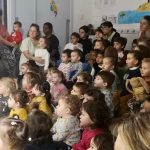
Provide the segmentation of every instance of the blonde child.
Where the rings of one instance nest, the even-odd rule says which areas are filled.
[[[70,62],[71,56],[71,51],[68,49],[67,49],[63,51],[61,55],[61,62],[58,68],[58,70],[62,71],[66,79],[66,75],[69,70],[70,70],[70,64],[71,66]]]
[[[0,122],[0,150],[19,150],[23,149],[23,146],[26,141],[27,141],[27,137],[25,133],[25,125],[23,121],[10,118],[3,118],[5,119],[1,119]]]
[[[7,116],[9,114],[8,101],[11,91],[12,92],[16,90],[16,84],[14,80],[8,77],[2,77],[0,80],[0,117]]]
[[[79,99],[77,96],[73,95],[65,95],[60,98],[58,104],[56,108],[56,114],[58,117],[57,121],[56,121],[51,130],[53,134],[53,140],[56,141],[61,141],[62,149],[69,149],[73,144],[77,143],[80,139],[80,131],[79,120],[77,116],[78,112],[79,114],[81,104]]]
[[[114,106],[112,100],[112,96],[111,87],[114,81],[114,77],[115,78],[113,74],[107,71],[103,71],[99,72],[96,76],[96,77],[94,81],[94,87],[97,87],[105,96],[105,101],[110,111],[111,118],[114,114]]]
[[[88,84],[87,84],[83,82],[78,82],[74,84],[73,87],[72,91],[71,92],[72,95],[77,95],[82,102],[84,98],[84,93],[87,88],[88,88]]]
[[[68,93],[68,91],[64,84],[63,85],[64,80],[64,76],[62,72],[58,70],[54,70],[56,71],[53,71],[52,76],[51,84],[52,82],[51,91],[52,99],[52,103],[55,107],[58,103],[59,97]]]
[[[100,135],[96,135],[96,136],[92,138],[90,145],[90,148],[87,150],[114,150],[113,138],[111,134],[109,133],[104,133]]]
[[[82,56],[82,52],[78,49],[74,50],[71,52],[71,64],[70,71],[69,69],[66,75],[66,79],[69,80],[74,81],[79,73],[82,72],[83,68],[82,62],[80,62]]]
[[[32,89],[32,94],[33,94],[36,96],[30,101],[29,106],[30,110],[34,108],[35,107],[44,112],[51,117],[52,116],[51,103],[50,87],[51,86],[47,83],[49,82],[44,82],[43,80],[43,83],[39,82],[38,81],[36,85],[35,83],[35,85]]]
[[[35,61],[38,66],[39,66],[40,70],[46,72],[48,69],[50,61],[50,55],[46,48],[47,46],[47,39],[45,37],[41,37],[39,40],[38,47],[35,51],[35,57],[41,57],[43,59],[43,63],[42,64],[36,61]]]
[[[84,130],[82,134],[82,137],[79,142],[73,145],[73,150],[77,150],[81,149],[83,150],[87,150],[90,146],[91,139],[95,136],[99,134],[103,134],[107,128],[108,123],[109,119],[109,116],[108,109],[105,103],[96,101],[86,101],[88,102],[84,103],[83,102],[82,109],[80,117],[80,126],[84,128]]]
[[[64,50],[68,49],[73,50],[78,49],[82,51],[83,51],[82,44],[78,43],[79,42],[79,38],[80,38],[79,34],[75,32],[74,31],[71,35],[71,42],[65,45]]]
[[[22,120],[22,121],[26,121],[27,119],[27,112],[25,108],[26,108],[26,104],[29,102],[29,98],[26,92],[22,90],[17,90],[13,92],[12,92],[9,97],[8,102],[8,107],[12,109],[11,110],[9,114],[9,117]]]

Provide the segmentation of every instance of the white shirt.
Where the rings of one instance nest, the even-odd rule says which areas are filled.
[[[68,49],[72,50],[77,49],[81,49],[79,50],[83,51],[83,47],[82,44],[78,43],[77,44],[69,43],[65,45],[64,50]]]
[[[35,55],[34,53],[35,57],[42,57],[40,58],[44,59],[44,64],[40,64],[37,62],[35,63],[39,66],[44,66],[44,70],[47,70],[49,65],[50,60],[50,56],[49,52],[45,49],[36,49],[35,51]]]

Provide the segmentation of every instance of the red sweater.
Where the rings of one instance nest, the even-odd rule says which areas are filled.
[[[99,134],[101,134],[105,132],[103,130],[99,128],[91,130],[90,130],[87,128],[86,128],[83,133],[82,135],[82,139],[77,143],[73,145],[73,150],[87,150],[89,148],[90,144],[92,138]]]
[[[10,36],[7,37],[7,40],[10,42],[16,42],[16,44],[20,44],[22,40],[22,33],[20,32],[15,31],[17,32],[12,32]]]

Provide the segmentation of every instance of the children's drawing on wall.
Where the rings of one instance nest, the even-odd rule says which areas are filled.
[[[54,0],[51,0],[50,3],[50,11],[53,12],[53,13],[55,16],[56,17],[58,13],[57,6]]]
[[[144,3],[141,5],[135,10],[131,10],[123,11],[119,12],[118,17],[118,24],[126,24],[139,23],[142,17],[146,15],[150,15],[150,0],[149,0],[145,3]]]
[[[94,4],[95,2],[95,9],[100,9],[105,7],[109,8],[107,7],[113,7],[115,5],[116,1],[117,0],[95,0]]]

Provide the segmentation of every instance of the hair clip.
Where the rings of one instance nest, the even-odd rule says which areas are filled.
[[[17,122],[13,121],[11,123],[12,126],[17,126]]]

